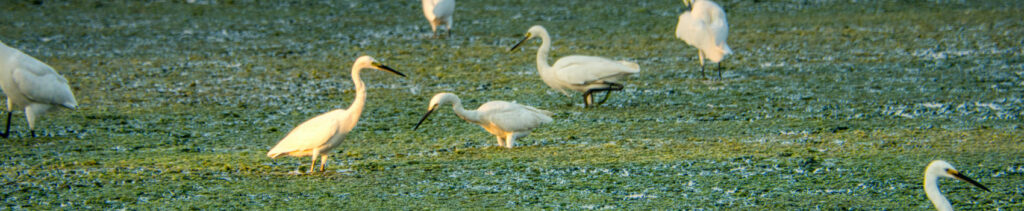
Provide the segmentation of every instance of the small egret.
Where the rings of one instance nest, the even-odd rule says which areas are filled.
[[[7,125],[4,133],[0,134],[1,138],[8,138],[10,131],[10,127],[13,110],[24,108],[30,131],[33,137],[36,120],[49,112],[61,107],[72,109],[77,108],[77,103],[66,79],[56,72],[53,68],[31,56],[0,42],[0,86],[7,97],[8,112]]]
[[[453,14],[455,10],[455,0],[422,0],[424,15],[430,24],[435,37],[437,37],[437,27],[442,24],[445,25],[448,36],[451,36],[451,29],[453,22]]]
[[[428,111],[415,126],[414,130],[418,128],[429,116],[430,114],[444,104],[452,104],[455,112],[459,117],[469,122],[479,125],[484,129],[497,137],[498,145],[502,147],[513,148],[515,140],[526,136],[535,128],[539,126],[553,121],[551,117],[552,113],[548,111],[543,110],[530,106],[521,105],[513,102],[501,101],[491,101],[483,104],[475,110],[465,110],[462,105],[460,99],[457,95],[450,93],[438,93],[431,100],[428,107]]]
[[[320,171],[324,171],[326,160],[331,150],[337,147],[344,138],[357,124],[365,104],[366,92],[366,86],[360,78],[360,71],[365,68],[372,68],[393,73],[405,78],[405,75],[378,62],[369,56],[361,56],[354,63],[351,71],[351,75],[356,92],[355,99],[348,109],[338,109],[324,113],[305,121],[293,129],[268,152],[267,157],[276,158],[282,155],[286,155],[298,157],[311,156],[312,162],[309,172],[313,171],[318,155],[321,159]]]
[[[560,58],[552,66],[548,64],[547,59],[551,46],[550,36],[544,27],[536,25],[530,28],[523,39],[509,50],[514,50],[526,41],[537,36],[541,37],[542,42],[537,54],[537,69],[543,81],[550,87],[561,92],[566,96],[570,96],[564,89],[576,90],[583,93],[584,103],[588,107],[593,104],[593,92],[606,92],[605,98],[597,104],[605,103],[612,91],[623,89],[623,85],[617,82],[623,77],[640,72],[638,63],[626,61],[616,61],[601,57],[573,55]]]
[[[718,69],[719,80],[721,77],[721,62],[725,56],[733,53],[726,42],[728,37],[728,24],[724,10],[717,4],[709,0],[683,0],[684,4],[691,7],[690,11],[683,12],[679,17],[676,32],[676,36],[692,46],[698,48],[698,53],[702,77],[705,77],[704,72],[704,58],[719,64]]]
[[[938,181],[939,177],[953,178],[962,180],[967,182],[986,191],[990,191],[989,189],[975,181],[963,175],[950,164],[941,160],[933,160],[926,168],[924,172],[924,180],[923,184],[926,195],[933,204],[937,210],[944,211],[948,211],[953,210],[951,204],[941,193],[938,186]]]

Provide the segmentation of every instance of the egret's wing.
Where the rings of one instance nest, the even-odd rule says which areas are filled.
[[[276,157],[281,154],[286,154],[291,152],[315,149],[327,143],[330,138],[338,133],[340,128],[339,122],[339,118],[344,118],[347,114],[346,110],[342,109],[337,109],[317,116],[305,121],[293,129],[268,152],[268,156],[272,157]]]
[[[726,15],[724,11],[721,7],[716,4],[712,2],[707,2],[708,11],[707,12],[708,18],[707,23],[708,31],[713,40],[714,46],[726,46],[726,42],[728,35],[728,24]]]
[[[60,105],[69,108],[75,108],[77,104],[66,79],[60,75],[49,66],[42,62],[23,53],[15,56],[16,65],[12,73],[13,80],[16,85],[30,101]]]
[[[567,56],[557,60],[553,66],[555,70],[555,75],[558,79],[571,84],[584,85],[595,81],[608,80],[613,81],[620,77],[639,72],[639,66],[635,63],[623,61],[616,61],[600,57],[588,56]]]
[[[711,39],[708,35],[706,21],[700,16],[695,16],[695,14],[688,11],[680,15],[676,31],[676,36],[688,44],[695,47],[702,49],[706,43],[712,43]]]
[[[454,13],[455,7],[455,0],[434,0],[435,7],[433,8],[433,12],[437,17],[441,17],[445,18],[450,17]]]
[[[434,9],[436,5],[439,0],[422,0],[423,9],[425,17],[429,20],[432,21],[436,18],[434,11],[436,9]]]
[[[506,131],[517,131],[530,130],[546,123],[552,122],[551,112],[532,107],[504,101],[491,101],[480,106],[477,110],[482,114],[482,118],[493,123],[493,124]]]

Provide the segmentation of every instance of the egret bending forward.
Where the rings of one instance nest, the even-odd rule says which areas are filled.
[[[704,59],[706,58],[712,62],[718,63],[718,75],[721,80],[721,62],[725,56],[732,53],[726,41],[728,37],[728,24],[724,10],[717,4],[709,0],[683,0],[684,4],[691,7],[690,11],[685,12],[679,16],[679,20],[676,31],[676,36],[692,46],[698,48],[699,59],[702,77],[706,77],[704,73]]]
[[[422,0],[423,9],[425,17],[431,25],[434,37],[438,37],[437,30],[438,25],[445,25],[447,34],[449,37],[451,34],[451,29],[453,22],[453,14],[455,10],[455,0]]]
[[[31,135],[35,137],[34,130],[36,120],[49,112],[61,107],[72,109],[77,108],[77,103],[66,79],[57,73],[53,68],[31,56],[0,42],[0,86],[7,97],[7,106],[8,114],[5,132],[0,133],[0,137],[5,138],[9,137],[11,120],[14,109],[24,109],[29,126]]]
[[[483,104],[475,110],[465,110],[462,105],[460,99],[457,95],[450,93],[438,93],[432,98],[428,107],[428,111],[421,119],[414,128],[415,131],[427,118],[434,111],[440,106],[444,104],[452,104],[455,112],[459,117],[469,122],[479,125],[484,129],[497,137],[498,145],[502,147],[513,148],[515,140],[526,136],[535,128],[539,126],[553,121],[551,117],[551,112],[511,102],[501,101],[491,101]]]
[[[389,72],[405,77],[405,75],[379,63],[369,56],[361,56],[354,63],[351,71],[353,83],[356,91],[355,99],[348,109],[339,109],[327,112],[312,118],[302,123],[293,129],[275,146],[267,153],[267,157],[274,158],[283,155],[299,157],[312,156],[312,162],[309,172],[313,171],[318,155],[321,159],[320,171],[324,171],[327,158],[331,150],[337,147],[349,132],[356,126],[365,104],[366,92],[366,86],[360,78],[360,71],[365,68],[372,68]]]
[[[638,63],[626,61],[616,61],[601,57],[573,55],[560,58],[552,66],[548,64],[547,59],[551,46],[550,36],[544,27],[537,25],[530,28],[526,34],[525,38],[512,47],[510,51],[515,49],[528,40],[535,37],[541,37],[542,43],[537,53],[537,69],[543,81],[550,87],[561,92],[566,96],[570,96],[564,89],[576,90],[583,93],[584,102],[587,107],[593,104],[593,92],[606,92],[605,96],[598,104],[605,103],[612,91],[623,89],[623,85],[617,82],[623,77],[640,72]]]
[[[924,180],[923,184],[926,195],[933,204],[937,210],[944,211],[949,211],[953,210],[950,203],[941,193],[938,186],[938,181],[939,177],[953,178],[965,181],[986,191],[990,191],[989,189],[975,181],[961,174],[950,164],[941,160],[935,160],[929,164],[924,172]]]

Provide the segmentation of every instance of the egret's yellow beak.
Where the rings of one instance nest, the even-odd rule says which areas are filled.
[[[510,47],[509,51],[513,51],[526,41],[533,37],[531,33],[526,33],[526,34],[525,38],[524,38],[516,44],[511,48]]]
[[[414,130],[418,129],[418,128],[429,116],[433,111],[437,109],[438,106],[436,105],[432,105],[434,106],[431,106],[427,113],[421,118],[414,128]]]

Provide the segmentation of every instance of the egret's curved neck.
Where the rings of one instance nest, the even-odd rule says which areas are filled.
[[[537,64],[538,70],[542,75],[544,71],[550,69],[551,67],[547,61],[547,60],[551,46],[551,40],[549,34],[545,31],[541,30],[538,34],[542,40],[542,43],[537,53]]]
[[[473,122],[481,122],[481,118],[479,113],[475,110],[466,110],[461,103],[461,100],[456,97],[452,103],[454,112],[461,118],[468,121]]]
[[[938,175],[926,174],[924,180],[924,189],[927,197],[933,204],[936,210],[945,211],[949,211],[953,210],[950,203],[941,193],[938,186]]]
[[[358,121],[358,120],[365,105],[366,93],[366,89],[365,85],[361,79],[360,76],[361,67],[354,66],[352,70],[352,78],[354,87],[356,91],[356,95],[354,100],[350,106],[347,111],[351,113],[349,121]],[[354,127],[356,124],[348,124]]]

